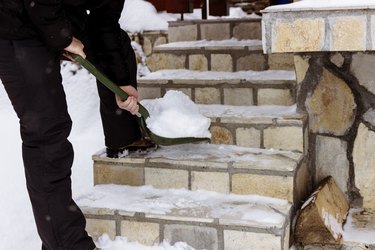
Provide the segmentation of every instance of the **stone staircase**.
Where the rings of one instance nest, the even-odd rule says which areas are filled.
[[[212,144],[191,144],[163,147],[154,152],[134,153],[119,159],[108,159],[102,151],[94,155],[94,188],[92,192],[78,199],[78,204],[82,207],[87,218],[87,230],[95,237],[107,232],[111,237],[118,235],[150,245],[166,239],[172,242],[184,241],[196,249],[284,249],[289,249],[292,218],[297,208],[309,192],[310,172],[306,157],[308,142],[306,117],[297,113],[295,103],[295,78],[290,57],[264,55],[261,48],[260,33],[260,19],[220,19],[171,22],[168,35],[170,43],[156,46],[147,61],[152,73],[139,79],[139,92],[142,99],[162,97],[167,90],[179,90],[190,96],[199,106],[202,113],[211,119]],[[111,202],[105,198],[112,197]]]

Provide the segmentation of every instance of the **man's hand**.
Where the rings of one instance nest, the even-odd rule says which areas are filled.
[[[116,102],[119,108],[129,111],[130,113],[135,114],[139,111],[138,98],[138,93],[136,89],[132,86],[130,85],[126,86],[120,86],[121,89],[126,92],[129,96],[126,101],[122,101],[120,97],[116,95]]]
[[[81,41],[73,37],[71,44],[63,50],[76,54],[77,54],[84,58],[86,58],[86,56],[83,50],[84,46]],[[67,53],[63,53],[63,55],[73,61],[75,60]]]

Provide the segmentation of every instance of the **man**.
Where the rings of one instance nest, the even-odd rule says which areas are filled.
[[[118,23],[125,0],[0,0],[0,78],[3,84],[20,121],[23,157],[28,190],[39,235],[42,241],[42,249],[67,249],[71,250],[94,249],[95,245],[85,230],[85,220],[83,214],[72,199],[70,175],[73,158],[73,150],[68,138],[72,123],[69,116],[60,71],[60,60],[63,54],[68,57],[66,51],[86,57],[91,61],[131,96],[126,101],[122,101],[99,83],[98,90],[101,99],[100,112],[102,118],[108,157],[117,157],[125,148],[134,148],[134,143],[142,137],[133,113],[138,112],[136,84],[136,64],[129,38],[120,28]]]

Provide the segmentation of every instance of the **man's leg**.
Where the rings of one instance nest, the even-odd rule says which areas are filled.
[[[71,129],[71,121],[67,109],[65,95],[61,82],[59,55],[47,50],[44,45],[37,41],[32,40],[22,41],[14,41],[0,40],[0,76],[14,108],[20,120],[23,156],[28,191],[31,201],[38,232],[42,240],[44,249],[94,249],[95,245],[85,230],[85,219],[81,211],[72,199],[71,184],[71,168],[73,160],[73,147],[67,139]]]

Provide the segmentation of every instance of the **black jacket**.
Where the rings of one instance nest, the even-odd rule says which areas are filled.
[[[17,39],[41,39],[51,50],[61,51],[71,43],[73,35],[81,39],[86,47],[91,49],[95,59],[107,74],[119,85],[128,85],[130,80],[126,57],[130,49],[130,39],[120,28],[119,21],[125,0],[0,0],[0,38],[12,40]]]

